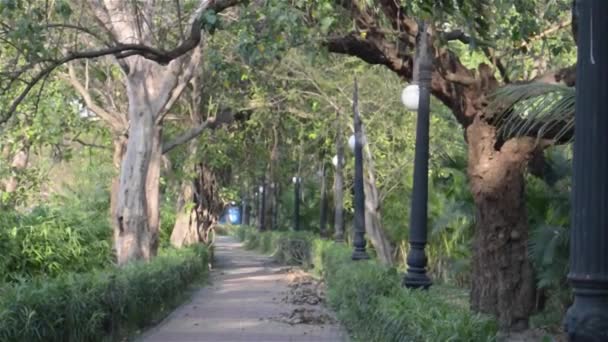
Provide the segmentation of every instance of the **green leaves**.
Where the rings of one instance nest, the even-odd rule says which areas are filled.
[[[55,3],[55,9],[56,13],[60,15],[64,20],[66,20],[70,17],[73,12],[68,1],[66,0],[56,0]]]
[[[524,136],[535,133],[539,139],[547,137],[558,141],[569,134],[571,139],[575,136],[571,133],[574,127],[575,93],[575,89],[571,87],[534,82],[529,84],[515,85],[509,85],[497,90],[490,106],[499,112],[492,121],[499,129],[500,134],[506,139],[518,136]]]
[[[212,34],[220,27],[221,21],[220,23],[220,18],[214,10],[205,10],[201,15],[201,28]]]

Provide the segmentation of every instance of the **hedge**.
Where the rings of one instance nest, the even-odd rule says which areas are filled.
[[[324,279],[327,285],[328,302],[336,313],[338,318],[355,340],[366,341],[426,341],[430,342],[443,341],[494,341],[497,333],[497,324],[492,318],[471,312],[468,308],[466,297],[462,295],[462,290],[436,285],[428,291],[412,290],[401,287],[401,277],[395,269],[382,266],[374,260],[353,262],[351,258],[351,249],[346,245],[316,238],[309,233],[277,232],[259,233],[250,228],[242,228],[235,231],[235,235],[248,245],[262,251],[275,253],[284,249],[278,242],[293,239],[304,241],[310,248],[307,263],[311,265],[316,273]]]
[[[166,249],[149,263],[135,262],[124,267],[77,274],[67,274],[51,279],[40,278],[0,287],[0,341],[87,341],[118,340],[128,332],[142,328],[160,318],[161,313],[177,304],[190,284],[205,277],[207,273],[209,256],[205,247],[198,246],[180,250]]]

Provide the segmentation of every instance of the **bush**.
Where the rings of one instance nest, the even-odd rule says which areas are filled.
[[[20,214],[13,212],[0,212],[0,248],[4,252],[0,256],[0,282],[17,280],[25,277],[40,276],[54,277],[66,272],[86,272],[92,269],[108,267],[112,263],[111,243],[111,230],[109,226],[106,213],[101,214],[96,212],[80,212],[76,209],[66,208],[50,208],[40,207],[27,214]]]
[[[136,262],[121,268],[77,274],[65,274],[51,280],[38,278],[0,288],[0,341],[98,341],[110,338],[115,340],[127,331],[141,328],[158,318],[160,313],[173,306],[185,289],[194,281],[203,277],[207,273],[208,252],[201,245],[181,250],[163,250],[160,255],[148,263]]]
[[[439,286],[433,286],[429,291],[405,290],[401,285],[401,278],[395,269],[383,267],[373,260],[353,262],[351,258],[351,250],[347,246],[316,238],[312,234],[304,232],[272,232],[258,233],[246,227],[234,232],[236,236],[244,239],[248,245],[263,246],[260,242],[273,235],[274,250],[289,250],[297,244],[298,256],[302,253],[299,249],[305,245],[308,250],[302,263],[314,265],[314,271],[325,280],[327,286],[328,300],[340,320],[356,340],[373,341],[494,341],[497,331],[496,322],[488,317],[473,313],[468,308],[468,302],[462,290]],[[307,244],[294,243],[292,241],[307,241]]]

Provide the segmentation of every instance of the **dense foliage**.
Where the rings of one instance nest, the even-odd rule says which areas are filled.
[[[202,278],[207,273],[208,254],[206,249],[200,245],[188,249],[163,251],[152,263],[135,263],[123,268],[113,268],[85,273],[65,273],[54,279],[37,278],[27,281],[0,287],[0,339],[4,341],[100,341],[110,338],[118,340],[119,336],[134,330],[143,328],[161,317],[166,310],[174,307],[177,300],[182,299],[188,288],[194,281]]]

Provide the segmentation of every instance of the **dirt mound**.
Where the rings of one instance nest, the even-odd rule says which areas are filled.
[[[297,324],[308,324],[317,325],[332,324],[337,321],[328,314],[322,304],[325,304],[325,288],[323,282],[319,281],[300,269],[292,267],[282,269],[276,272],[287,274],[288,286],[289,289],[281,300],[285,304],[299,306],[287,313],[283,313],[277,317],[271,319],[292,325]]]

